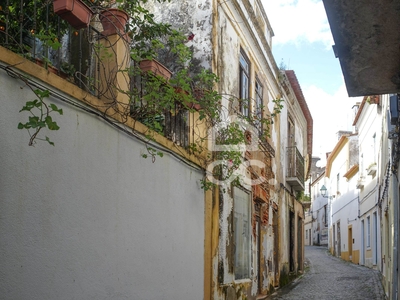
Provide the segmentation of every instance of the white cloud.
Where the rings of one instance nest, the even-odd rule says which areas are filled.
[[[320,88],[315,86],[310,86],[302,90],[311,113],[313,120],[313,156],[317,156],[321,158],[324,166],[325,163],[325,154],[333,150],[337,142],[337,132],[341,130],[354,131],[354,127],[352,125],[355,116],[352,108],[355,103],[361,101],[362,97],[349,98],[344,83],[332,96]]]
[[[331,49],[331,45],[334,44],[326,14],[325,9],[321,0],[261,0],[269,20],[274,31],[273,45],[284,44],[292,44],[296,46],[302,46],[309,47],[311,43],[318,42],[323,43],[327,49]],[[304,87],[302,89],[313,119],[313,156],[317,156],[321,158],[321,166],[325,165],[326,161],[325,157],[327,152],[332,151],[338,141],[337,136],[337,132],[341,130],[351,131],[355,130],[352,125],[355,116],[352,108],[355,103],[361,101],[363,97],[349,98],[346,89],[342,76],[342,80],[340,88],[332,94],[327,93],[322,86],[313,85]],[[297,51],[295,46],[293,51]]]
[[[312,43],[315,42],[322,42],[329,49],[333,43],[333,40],[323,4],[321,0],[262,0],[267,15],[275,34],[273,41],[273,45],[291,43],[298,45],[305,41]]]

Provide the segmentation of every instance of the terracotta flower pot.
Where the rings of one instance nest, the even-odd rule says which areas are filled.
[[[190,109],[194,109],[198,111],[201,109],[201,105],[199,103],[187,102],[187,99],[185,102],[185,95],[189,95],[189,93],[181,88],[176,86],[175,91],[178,94],[182,94],[183,96],[183,103],[186,107]]]
[[[119,9],[114,8],[110,8],[101,12],[99,16],[104,31],[101,33],[106,36],[120,33],[125,34],[125,28],[129,18],[128,14],[124,11]]]
[[[202,109],[201,105],[197,103],[189,103],[188,106],[188,108],[197,110],[198,111]]]
[[[81,0],[53,0],[53,6],[54,12],[63,19],[67,21],[70,25],[76,29],[81,29],[87,27],[89,24],[93,13],[89,7]]]
[[[168,80],[172,77],[172,72],[159,62],[156,60],[142,60],[139,65],[140,69],[144,72],[152,72],[153,74],[161,76]]]
[[[206,94],[209,93],[209,90],[204,89],[200,88],[194,88],[193,91],[193,95],[196,100],[200,102],[201,102]],[[194,109],[198,110],[202,109],[201,104],[197,103],[196,104],[192,103],[190,108],[194,108]]]
[[[36,58],[35,60],[37,65],[41,66],[42,67],[47,69],[48,71],[49,72],[57,75],[61,75],[58,73],[61,73],[57,68],[49,64],[46,64],[42,59]]]

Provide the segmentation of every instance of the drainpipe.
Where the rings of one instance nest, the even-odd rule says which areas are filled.
[[[398,217],[399,219],[399,213],[398,211],[399,207],[398,203],[399,199],[398,186],[398,181],[397,174],[393,174],[392,177],[393,196],[392,196],[394,215],[394,229],[393,252],[393,260],[392,273],[393,271],[392,280],[392,300],[397,300],[398,290],[398,245],[398,238],[399,222]]]

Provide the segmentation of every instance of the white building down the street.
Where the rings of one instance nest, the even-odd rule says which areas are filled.
[[[326,172],[327,194],[331,201],[330,215],[331,219],[330,224],[330,250],[332,254],[354,263],[359,263],[360,242],[358,213],[359,205],[359,196],[356,188],[358,167],[358,144],[357,135],[347,132],[343,132],[335,147],[328,157],[326,168]]]
[[[385,112],[381,105],[379,96],[365,96],[359,106],[358,111],[353,124],[358,135],[359,146],[359,169],[357,185],[359,192],[359,214],[361,235],[360,248],[360,264],[380,269],[381,261],[381,250],[380,243],[381,239],[380,226],[382,216],[378,209],[380,205],[379,188],[379,182],[381,179],[382,165],[382,138],[383,130],[382,125],[387,126],[382,122]]]
[[[310,211],[312,218],[312,244],[322,246],[328,246],[328,232],[329,224],[330,208],[328,198],[327,196],[322,194],[321,189],[323,190],[326,189],[325,185],[325,178],[323,172],[312,184],[312,198],[311,211]]]
[[[376,267],[382,271],[386,297],[392,300],[399,299],[400,278],[399,273],[400,249],[399,228],[399,179],[400,144],[399,95],[400,91],[399,68],[400,59],[398,46],[400,39],[398,9],[398,2],[394,1],[385,2],[379,1],[371,1],[368,5],[363,1],[359,0],[351,1],[341,0],[335,1],[323,0],[335,44],[334,48],[335,56],[339,59],[349,96],[364,96],[364,105],[369,105],[362,114],[361,120],[356,121],[360,131],[360,166],[359,174],[365,176],[359,178],[360,196],[360,218],[363,224],[364,231],[362,235],[364,241],[362,261],[367,265]]]

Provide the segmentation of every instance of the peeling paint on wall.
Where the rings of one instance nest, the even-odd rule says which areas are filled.
[[[195,59],[197,59],[204,68],[211,69],[212,53],[212,38],[211,40],[213,22],[212,24],[212,7],[210,1],[174,1],[161,3],[155,2],[148,2],[148,6],[149,10],[154,12],[156,21],[171,24],[175,29],[179,29],[189,36],[189,35],[193,34],[194,38],[187,43],[187,46],[192,47]]]

